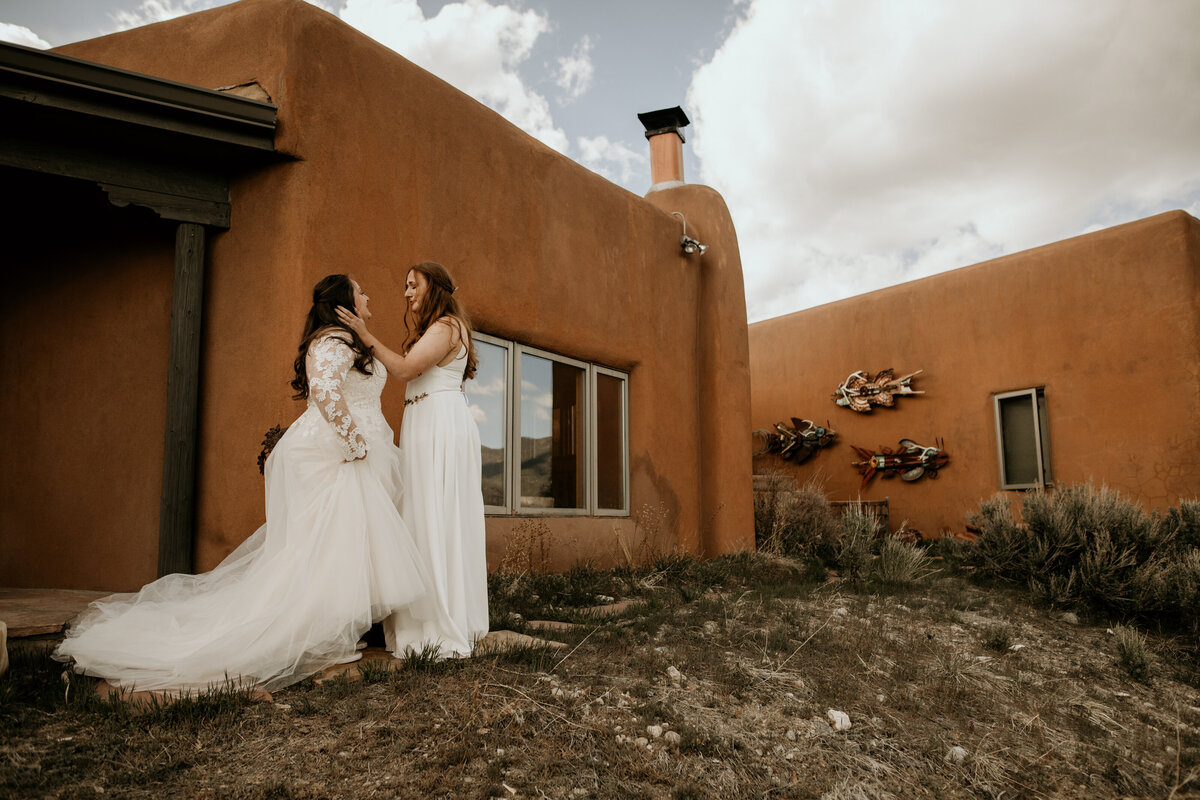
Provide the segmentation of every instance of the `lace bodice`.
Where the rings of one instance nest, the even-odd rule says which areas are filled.
[[[367,439],[360,413],[358,420],[353,412],[357,410],[373,417],[380,413],[380,396],[386,380],[386,371],[381,362],[373,361],[371,365],[372,374],[365,375],[353,368],[354,352],[342,336],[332,333],[316,339],[310,344],[306,359],[306,368],[309,385],[308,408],[315,408],[330,426],[337,437],[345,460],[350,461],[364,457],[367,452]]]

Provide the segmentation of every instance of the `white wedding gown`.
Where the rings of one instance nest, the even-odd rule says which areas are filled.
[[[401,515],[401,457],[379,403],[387,372],[379,361],[373,362],[371,376],[352,369],[353,352],[337,335],[325,335],[311,343],[306,360],[310,391],[307,410],[285,431],[265,465],[267,522],[210,572],[199,575],[172,574],[156,580],[134,594],[119,594],[97,601],[74,621],[54,657],[74,661],[76,671],[103,678],[121,687],[142,690],[195,690],[233,681],[270,690],[291,684],[328,666],[354,660],[359,639],[371,624],[401,609],[408,620],[438,619],[419,555]]]
[[[433,366],[407,384],[404,418],[401,426],[402,478],[406,491],[402,514],[422,559],[423,573],[429,581],[432,611],[410,608],[400,610],[382,624],[388,649],[398,653],[409,647],[419,652],[426,645],[437,645],[442,656],[469,656],[475,643],[489,631],[484,513],[481,483],[481,452],[479,431],[461,388],[468,355],[464,345],[449,366]]]

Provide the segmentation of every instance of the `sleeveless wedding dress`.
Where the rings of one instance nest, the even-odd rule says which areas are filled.
[[[423,571],[429,581],[432,610],[427,619],[420,619],[414,609],[401,609],[382,624],[388,649],[397,652],[436,644],[442,657],[470,655],[474,643],[488,633],[487,572],[485,554],[484,510],[481,483],[481,453],[479,432],[461,388],[468,355],[465,344],[451,363],[444,367],[435,365],[407,384],[404,416],[401,428],[402,478],[406,491],[402,515],[420,554]]]
[[[310,392],[306,411],[287,429],[265,464],[266,523],[208,574],[172,574],[154,581],[137,593],[113,595],[95,602],[75,620],[54,655],[61,661],[74,660],[76,670],[125,688],[140,690],[197,690],[227,682],[272,689],[294,683],[331,665],[357,659],[356,644],[372,624],[403,608],[407,620],[435,619],[437,609],[425,599],[429,582],[421,570],[422,559],[401,516],[401,457],[379,403],[387,371],[375,360],[368,376],[353,368],[353,350],[334,333],[313,340],[306,361]]]

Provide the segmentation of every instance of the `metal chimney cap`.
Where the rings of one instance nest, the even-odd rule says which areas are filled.
[[[645,135],[647,139],[660,134],[673,132],[677,134],[682,141],[686,141],[680,129],[690,125],[690,120],[680,106],[675,107],[653,111],[640,113],[637,116],[646,129]]]

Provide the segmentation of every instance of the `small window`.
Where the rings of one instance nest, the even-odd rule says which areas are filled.
[[[508,495],[510,458],[509,454],[511,403],[509,388],[509,377],[511,369],[511,344],[477,332],[473,337],[478,364],[475,380],[465,382],[464,388],[470,408],[480,432],[482,464],[482,489],[486,513],[508,513],[512,504]]]
[[[627,378],[623,373],[597,366],[592,366],[594,408],[593,425],[595,493],[592,505],[597,515],[624,515],[628,513],[628,413]]]
[[[1035,388],[994,395],[994,401],[1001,483],[1002,489],[1040,489],[1052,483],[1050,463],[1045,394],[1043,388]]]

